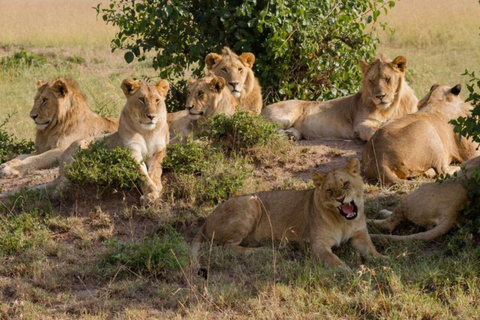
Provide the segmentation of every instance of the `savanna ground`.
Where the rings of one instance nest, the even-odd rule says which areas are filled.
[[[80,188],[62,199],[53,201],[40,194],[26,194],[1,205],[0,263],[0,316],[5,319],[20,318],[34,319],[63,318],[99,319],[108,318],[132,319],[169,318],[341,318],[345,319],[368,318],[479,319],[480,269],[476,239],[454,232],[431,243],[378,244],[377,248],[392,259],[384,264],[363,264],[358,254],[347,245],[336,251],[352,268],[351,274],[341,274],[324,268],[308,258],[308,246],[280,243],[266,247],[262,254],[246,257],[221,247],[205,248],[204,256],[209,269],[208,281],[177,268],[184,256],[185,239],[190,240],[204,217],[213,209],[211,205],[195,206],[187,203],[179,204],[169,196],[162,209],[140,209],[137,191],[104,193]],[[148,62],[126,65],[121,52],[110,53],[109,42],[116,30],[97,21],[92,7],[100,1],[70,0],[46,0],[14,1],[0,0],[2,34],[0,38],[0,57],[8,57],[21,50],[39,55],[35,65],[0,69],[0,120],[11,114],[5,129],[19,138],[33,139],[34,127],[28,116],[36,89],[35,82],[39,79],[47,80],[60,75],[68,75],[77,80],[94,110],[106,115],[117,116],[125,101],[119,85],[128,76],[156,76]],[[476,0],[402,0],[384,19],[396,31],[394,35],[382,34],[378,52],[391,57],[404,54],[409,60],[408,80],[420,99],[434,83],[453,85],[467,82],[461,75],[465,69],[476,71],[480,60],[479,24],[480,6]],[[344,164],[352,156],[360,157],[363,146],[353,142],[330,142],[308,141],[301,143],[287,154],[294,160],[282,158],[255,166],[251,177],[237,194],[264,190],[308,187],[309,170],[325,171]],[[377,185],[366,185],[366,214],[373,218],[380,208],[391,207],[412,187],[398,186],[387,189]],[[49,180],[56,175],[56,168],[37,172],[25,179],[0,179],[0,187],[3,192]],[[165,256],[164,269],[151,264]],[[412,226],[404,225],[403,232],[419,231]],[[173,261],[168,248],[177,252]]]

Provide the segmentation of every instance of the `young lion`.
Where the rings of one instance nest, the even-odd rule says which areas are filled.
[[[247,52],[243,53],[239,56],[232,52],[228,47],[224,47],[222,51],[221,55],[214,53],[210,53],[205,57],[205,62],[210,73],[225,78],[233,96],[237,99],[240,107],[255,114],[260,114],[262,107],[262,98],[261,87],[257,79],[254,75],[252,68],[255,61],[255,56],[251,53]]]
[[[139,169],[145,180],[142,190],[142,200],[148,204],[158,199],[162,188],[161,180],[162,170],[162,161],[166,154],[166,147],[169,141],[169,132],[167,122],[167,114],[165,102],[165,98],[170,86],[166,80],[161,80],[156,86],[143,82],[138,82],[132,79],[126,79],[122,82],[121,87],[127,99],[126,104],[121,113],[118,132],[98,137],[75,141],[63,154],[60,161],[60,175],[54,183],[57,189],[63,189],[69,183],[65,176],[66,166],[74,161],[73,156],[79,148],[87,149],[93,141],[103,139],[108,148],[127,147],[131,150],[133,156],[139,165]]]
[[[401,221],[408,220],[429,230],[427,231],[410,235],[371,234],[372,239],[388,239],[397,241],[402,240],[432,240],[439,236],[446,234],[454,225],[462,219],[459,209],[467,204],[469,200],[468,192],[464,187],[461,180],[453,178],[446,181],[440,184],[436,183],[427,183],[411,193],[400,201],[393,213],[387,210],[380,211],[389,218],[380,220],[369,220],[369,224],[372,224],[379,228],[391,233]],[[480,165],[480,157],[477,157],[465,162],[460,166],[464,169],[457,174],[457,177],[470,176],[475,168],[479,169]]]
[[[364,212],[363,184],[360,174],[360,162],[356,159],[351,159],[345,169],[337,169],[330,171],[326,176],[313,172],[312,177],[316,189],[298,191],[294,190],[265,192],[232,198],[218,206],[208,218],[192,242],[190,249],[191,257],[195,263],[198,251],[202,242],[212,240],[217,243],[227,245],[245,250],[247,246],[258,245],[262,240],[272,238],[281,239],[285,237],[289,240],[310,242],[314,256],[322,261],[328,266],[347,268],[346,264],[332,252],[332,248],[352,238],[352,244],[366,259],[375,258],[380,256],[373,245],[368,234]]]
[[[109,118],[103,118],[89,109],[85,98],[74,81],[67,78],[60,78],[47,83],[40,81],[36,82],[38,89],[30,116],[36,124],[36,129],[35,154],[21,155],[16,158],[5,163],[0,166],[0,176],[6,176],[23,175],[28,171],[49,168],[60,157],[63,152],[73,141],[91,136],[95,136],[103,133],[116,131],[118,127],[118,120]]]
[[[293,138],[298,140],[302,138],[309,139],[317,138],[338,139],[353,139],[357,137],[364,141],[368,141],[379,127],[389,119],[397,118],[406,114],[416,112],[418,100],[413,91],[405,81],[405,73],[407,66],[407,59],[402,56],[396,57],[393,61],[381,55],[379,58],[370,63],[359,61],[363,74],[361,91],[356,94],[324,102],[312,101],[290,100],[269,105],[262,110],[262,114],[269,120],[279,125],[282,130]]]
[[[185,108],[186,110],[170,113],[167,116],[170,132],[171,139],[170,143],[174,143],[182,140],[191,133],[198,129],[198,125],[215,114],[221,114],[232,115],[235,111],[237,105],[237,101],[232,95],[230,91],[226,86],[225,80],[221,77],[217,77],[213,75],[196,80],[189,80],[188,95]]]
[[[480,151],[476,150],[478,144],[469,139],[461,138],[453,131],[453,126],[448,121],[470,114],[472,106],[461,99],[459,95],[462,86],[458,85],[453,87],[434,85],[427,96],[418,104],[421,109],[417,112],[389,122],[379,129],[366,145],[363,155],[363,163],[365,176],[369,179],[379,180],[386,184],[390,184],[400,182],[405,179],[419,175],[433,168],[437,174],[450,172],[449,164],[455,161],[460,163],[480,154]]]

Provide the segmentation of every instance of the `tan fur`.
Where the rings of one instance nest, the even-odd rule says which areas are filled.
[[[191,244],[190,253],[192,260],[196,263],[198,251],[202,242],[212,240],[216,243],[227,245],[237,248],[244,248],[249,246],[258,245],[265,239],[275,238],[281,240],[286,239],[294,241],[310,241],[313,255],[328,266],[339,267],[346,267],[345,263],[332,252],[332,247],[337,246],[351,239],[354,247],[366,258],[374,258],[379,256],[368,235],[364,210],[363,183],[360,174],[360,162],[356,159],[351,159],[346,168],[332,170],[325,176],[314,172],[312,176],[316,189],[298,191],[294,190],[265,192],[232,198],[218,206],[208,218]],[[354,219],[348,220],[339,212],[339,206],[353,201],[356,205],[358,214]]]
[[[282,130],[297,139],[305,138],[350,139],[359,138],[366,142],[382,124],[388,120],[402,116],[417,111],[417,99],[413,91],[405,81],[405,72],[407,65],[407,59],[401,56],[391,60],[383,56],[379,58],[370,63],[360,62],[363,74],[361,91],[357,94],[322,102],[313,102],[297,100],[290,100],[269,105],[262,110],[262,114],[269,120],[279,125]]]
[[[35,122],[37,127],[35,144],[36,154],[22,155],[0,166],[0,176],[23,175],[29,171],[48,168],[54,164],[63,152],[73,141],[87,137],[117,130],[119,120],[102,117],[90,110],[84,96],[80,91],[77,84],[73,80],[66,78],[60,78],[47,83],[38,80],[37,84],[38,88],[30,115]]]
[[[451,179],[440,184],[436,183],[426,183],[400,201],[393,213],[387,211],[390,215],[387,219],[379,220],[370,220],[369,223],[390,233],[394,230],[399,223],[405,220],[412,222],[427,229],[427,231],[411,235],[398,235],[372,234],[371,238],[377,238],[395,240],[432,240],[439,236],[446,234],[454,225],[462,219],[459,209],[467,204],[469,200],[468,191],[462,186],[462,181]],[[469,176],[475,168],[479,168],[480,164],[480,157],[477,157],[463,163],[462,166],[466,171],[466,175]],[[465,171],[458,172],[459,177],[463,176]]]
[[[480,154],[476,149],[478,144],[466,138],[460,138],[453,130],[453,125],[449,124],[450,120],[469,115],[471,110],[471,105],[463,101],[459,96],[460,85],[453,87],[435,85],[431,91],[418,105],[422,108],[417,112],[389,122],[379,129],[367,144],[363,154],[363,163],[365,176],[369,179],[378,180],[386,184],[396,183],[408,178],[420,175],[431,168],[438,174],[450,172],[449,164],[453,162],[462,162]]]
[[[189,84],[187,101],[185,106],[186,110],[184,110],[168,114],[168,124],[170,129],[171,143],[180,142],[188,135],[195,132],[200,124],[204,122],[209,118],[216,114],[222,114],[231,115],[235,113],[238,102],[232,95],[226,84],[225,80],[221,77],[217,77],[213,75],[196,80],[191,79]]]
[[[103,139],[108,148],[112,149],[118,146],[130,148],[133,156],[138,163],[140,172],[144,177],[145,182],[142,188],[142,199],[147,205],[158,199],[162,188],[161,180],[162,170],[162,161],[166,154],[166,147],[169,141],[169,135],[165,98],[170,86],[166,80],[162,80],[155,86],[144,82],[140,82],[130,79],[125,79],[121,86],[127,99],[126,104],[121,113],[118,132],[98,137],[75,141],[63,154],[60,161],[60,176],[54,183],[58,191],[65,188],[69,183],[65,176],[66,166],[74,161],[73,156],[79,148],[87,149],[92,142]]]
[[[214,53],[210,53],[206,56],[205,60],[208,70],[213,74],[225,78],[228,87],[234,97],[238,99],[240,107],[255,114],[260,114],[262,107],[262,98],[261,87],[257,79],[254,75],[252,68],[255,61],[255,57],[252,53],[246,52],[238,56],[225,46],[222,51],[221,55]]]

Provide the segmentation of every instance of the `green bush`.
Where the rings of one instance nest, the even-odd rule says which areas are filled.
[[[143,242],[122,242],[116,239],[108,240],[105,244],[108,250],[103,257],[102,265],[108,269],[117,268],[121,266],[142,275],[148,275],[153,277],[164,276],[172,272],[178,271],[186,264],[188,257],[188,247],[183,237],[170,227],[162,237],[156,236]]]
[[[107,23],[120,28],[111,43],[112,50],[125,49],[125,61],[129,63],[136,59],[145,60],[148,52],[155,51],[153,67],[159,70],[161,78],[168,78],[173,84],[172,93],[177,104],[169,103],[170,108],[183,106],[185,82],[182,78],[185,70],[191,70],[197,78],[203,74],[205,56],[210,52],[219,52],[223,46],[228,46],[236,52],[253,52],[256,57],[254,70],[262,85],[266,102],[295,98],[311,100],[329,99],[357,91],[360,85],[361,73],[358,67],[358,59],[370,60],[374,57],[377,40],[375,28],[379,15],[395,5],[395,1],[379,0],[341,0],[335,1],[299,0],[233,0],[229,1],[217,0],[198,1],[194,0],[172,1],[168,0],[152,1],[110,0],[108,7],[96,6],[97,13]]]
[[[17,52],[16,52],[11,56],[5,56],[0,59],[0,66],[4,69],[12,69],[27,66],[27,67],[34,66],[40,66],[46,63],[46,57],[38,55],[34,53],[28,53],[23,49]]]
[[[467,117],[461,117],[456,120],[452,120],[451,122],[454,126],[454,131],[458,133],[462,136],[473,139],[473,141],[480,143],[480,93],[475,90],[480,89],[480,78],[477,78],[474,72],[469,73],[467,69],[463,75],[470,77],[469,84],[467,84],[467,88],[469,92],[469,96],[466,100],[466,102],[471,102],[474,107],[471,116]]]
[[[228,150],[239,151],[247,149],[256,146],[263,146],[275,140],[285,138],[278,133],[277,127],[273,124],[267,121],[261,116],[251,115],[247,112],[236,112],[233,116],[229,116],[221,114],[216,115],[209,120],[203,127],[199,136],[206,138],[212,141],[218,142]]]
[[[35,145],[33,141],[24,139],[18,140],[12,135],[7,132],[4,127],[9,120],[11,116],[8,116],[6,120],[0,125],[0,164],[1,164],[21,154],[32,154],[35,150]]]
[[[106,146],[102,139],[91,144],[88,149],[79,149],[74,156],[74,162],[66,167],[66,176],[71,182],[79,184],[94,184],[105,187],[105,189],[118,188],[132,189],[137,184],[141,182],[142,178],[139,173],[138,166],[129,149],[117,147],[110,151]]]
[[[168,185],[165,189],[165,192],[170,194],[176,199],[182,199],[191,204],[199,204],[208,203],[215,204],[232,196],[243,186],[246,180],[252,174],[252,170],[246,159],[237,156],[233,153],[228,157],[224,155],[221,151],[207,144],[200,142],[195,142],[190,139],[185,144],[171,145],[167,147],[167,156],[164,161],[163,166],[166,172],[172,171],[172,175],[168,178]]]

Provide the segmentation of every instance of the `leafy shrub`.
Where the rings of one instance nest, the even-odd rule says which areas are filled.
[[[276,126],[270,122],[266,121],[263,117],[255,115],[251,115],[247,112],[238,112],[231,116],[220,114],[214,116],[204,125],[199,136],[214,141],[220,142],[228,150],[238,151],[257,146],[262,146],[274,140],[282,138],[279,134]]]
[[[194,0],[172,1],[168,0],[152,1],[110,0],[109,7],[96,6],[97,12],[107,24],[118,26],[119,30],[112,42],[112,50],[124,49],[126,62],[131,63],[134,59],[145,60],[147,52],[156,51],[152,66],[160,71],[160,77],[172,80],[174,101],[179,101],[173,107],[182,106],[185,98],[182,92],[186,82],[182,79],[185,70],[190,69],[198,77],[203,73],[205,56],[210,52],[219,52],[223,46],[229,46],[236,52],[253,52],[256,57],[254,70],[262,85],[267,102],[296,98],[310,100],[334,98],[358,90],[361,76],[357,61],[361,59],[371,60],[376,48],[375,24],[380,14],[395,5],[395,1],[379,0],[341,0],[337,1],[295,0],[234,0],[230,1],[216,0],[200,1]]]
[[[221,151],[209,145],[199,142],[195,142],[190,139],[185,144],[171,145],[167,147],[167,156],[164,161],[163,166],[166,172],[172,171],[172,176],[169,177],[168,186],[165,190],[171,194],[174,198],[179,199],[195,204],[210,203],[215,204],[234,195],[244,184],[247,178],[251,175],[252,171],[246,160],[233,154],[229,157],[225,156]]]
[[[0,65],[5,69],[10,69],[27,66],[40,66],[46,63],[46,57],[38,55],[34,53],[28,53],[23,49],[17,52],[16,52],[11,56],[6,56],[0,59]]]
[[[183,237],[170,227],[162,237],[156,236],[143,242],[122,242],[116,239],[109,240],[105,244],[108,252],[104,255],[102,265],[106,265],[108,269],[123,266],[133,271],[142,275],[147,274],[153,277],[164,276],[169,273],[180,270],[181,267],[185,265],[188,257],[188,247]]]
[[[80,56],[70,56],[69,58],[68,56],[66,60],[71,63],[82,64],[84,64],[86,62],[85,58],[84,58]]]
[[[105,189],[114,188],[122,188],[131,189],[143,179],[139,173],[138,166],[129,149],[117,147],[111,150],[106,147],[104,141],[100,140],[91,144],[88,149],[79,149],[74,156],[74,162],[66,167],[66,176],[71,182],[79,184],[94,184],[105,187]]]
[[[467,117],[461,117],[456,120],[452,120],[451,122],[454,126],[454,131],[458,133],[462,136],[473,139],[473,141],[480,143],[480,93],[475,91],[480,88],[480,78],[477,78],[474,72],[469,73],[467,69],[463,75],[470,77],[469,84],[467,84],[467,88],[469,92],[469,96],[466,100],[466,102],[471,102],[474,107],[471,116]]]
[[[32,154],[35,150],[35,145],[33,141],[24,139],[18,140],[12,135],[7,132],[4,127],[9,120],[11,116],[8,116],[6,120],[0,125],[0,164],[1,164],[13,158],[18,155],[23,154]]]

